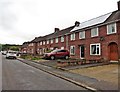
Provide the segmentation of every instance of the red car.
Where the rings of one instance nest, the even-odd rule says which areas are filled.
[[[58,49],[57,50],[53,50],[53,51],[49,53],[45,53],[44,56],[44,58],[53,60],[57,58],[62,58],[69,59],[70,54],[68,50]]]

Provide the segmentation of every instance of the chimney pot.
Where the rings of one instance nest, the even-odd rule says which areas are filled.
[[[75,24],[75,25],[77,28],[80,24],[80,22],[76,21]]]
[[[55,28],[55,31],[53,32],[58,32],[59,30],[59,28]]]

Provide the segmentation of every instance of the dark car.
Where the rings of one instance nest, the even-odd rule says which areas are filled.
[[[45,53],[44,56],[44,58],[53,60],[57,58],[62,58],[69,59],[69,57],[70,55],[68,50],[58,49],[57,50],[53,50],[53,51],[49,53]]]

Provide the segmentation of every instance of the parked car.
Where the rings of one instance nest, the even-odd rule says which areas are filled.
[[[7,51],[1,51],[2,53],[2,55],[6,55]]]
[[[17,52],[15,51],[7,51],[6,57],[7,59],[10,58],[16,59],[17,57]]]
[[[49,59],[53,60],[57,58],[62,58],[69,59],[69,57],[70,55],[68,50],[60,49],[56,49],[58,50],[53,50],[53,51],[49,53],[45,53],[44,56],[45,59]]]

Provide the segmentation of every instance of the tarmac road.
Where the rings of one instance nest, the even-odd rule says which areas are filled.
[[[83,88],[71,83],[67,81],[54,76],[37,69],[23,63],[17,60],[10,59],[6,59],[5,56],[2,56],[2,90],[87,90]]]

